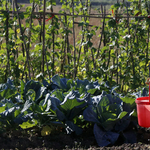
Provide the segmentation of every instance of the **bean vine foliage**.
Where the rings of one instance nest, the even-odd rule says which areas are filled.
[[[103,13],[104,18],[99,18],[99,26],[92,25],[91,19],[88,17],[91,13],[91,2],[88,0],[84,1],[80,0],[74,0],[74,5],[72,4],[72,0],[60,1],[62,5],[59,12],[65,15],[55,15],[49,14],[45,16],[45,32],[43,29],[43,1],[31,0],[29,5],[23,11],[24,5],[18,4],[13,5],[6,0],[2,0],[0,3],[1,16],[0,14],[0,46],[0,83],[6,82],[8,77],[13,77],[15,83],[19,84],[21,79],[30,80],[28,79],[39,80],[43,78],[52,78],[56,73],[61,77],[71,78],[76,77],[80,79],[97,80],[100,82],[108,82],[112,86],[116,85],[120,87],[119,92],[128,92],[130,89],[134,91],[137,87],[141,87],[145,86],[145,81],[148,76],[149,48],[149,26],[150,22],[149,15],[149,0],[144,0],[140,2],[137,0],[129,0],[130,3],[119,3],[112,5],[110,10],[107,11],[103,9],[96,9],[97,13]],[[46,12],[55,12],[55,8],[56,4],[55,0],[46,0]],[[73,36],[73,18],[75,23],[77,19],[78,24],[74,24],[76,38],[74,48],[74,42],[71,40]],[[74,15],[87,15],[84,17],[78,16],[72,17],[73,9],[72,5],[74,8]],[[42,13],[37,14],[31,13],[37,11]],[[96,44],[94,44],[95,38],[98,39]],[[45,33],[45,37],[43,41],[43,32]],[[134,17],[129,19],[127,16]],[[43,42],[45,45],[43,50]],[[112,12],[109,14],[106,12]],[[70,14],[69,16],[64,14]]]

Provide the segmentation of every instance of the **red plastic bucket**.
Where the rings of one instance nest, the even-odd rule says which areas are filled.
[[[150,127],[150,108],[149,97],[140,97],[138,98],[137,98],[135,102],[136,102],[137,106],[137,110],[138,120],[138,124],[143,127],[148,128]]]
[[[150,77],[147,81],[149,82],[145,84],[149,84],[149,96],[145,97],[141,97],[137,98],[135,102],[136,102],[137,106],[138,123],[138,124],[143,127],[148,128],[150,127],[150,79],[149,81]],[[149,66],[150,68],[150,63]],[[150,75],[150,72],[149,73]]]

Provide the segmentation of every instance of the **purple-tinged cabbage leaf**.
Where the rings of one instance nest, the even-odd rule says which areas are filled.
[[[16,88],[13,84],[13,81],[12,80],[8,78],[6,83],[2,84],[0,84],[0,100],[5,99],[3,98],[7,99],[11,98],[14,102],[15,101],[15,97],[17,93],[17,89]]]
[[[67,133],[75,132],[77,134],[81,134],[81,128],[80,128],[75,124],[74,124],[73,120],[76,116],[77,117],[83,113],[83,111],[86,107],[88,103],[89,100],[90,102],[90,98],[89,94],[85,94],[85,95],[81,97],[80,93],[77,91],[71,90],[73,91],[68,91],[68,95],[67,93],[65,97],[64,95],[64,99],[65,100],[61,101],[55,97],[50,97],[51,101],[51,109],[56,112],[58,120],[63,122],[66,126]]]
[[[94,132],[95,138],[98,144],[98,145],[102,147],[103,146],[107,146],[111,144],[114,144],[117,140],[119,136],[119,133],[114,132],[110,131],[107,132],[102,128],[96,124],[94,126]]]
[[[119,133],[124,131],[129,125],[130,121],[130,117],[132,113],[131,109],[126,105],[125,106],[123,102],[120,98],[113,95],[102,92],[102,94],[97,96],[93,96],[92,99],[92,105],[90,105],[84,110],[83,115],[84,119],[87,121],[95,123],[94,132],[95,137],[99,146],[105,146],[109,144],[114,144],[115,141],[117,141],[119,134]],[[101,135],[102,132],[105,136]],[[111,137],[113,137],[114,138],[110,140]]]
[[[73,80],[64,78],[61,78],[57,75],[56,75],[51,78],[51,79],[53,83],[52,85],[54,85],[52,86],[56,85],[61,89],[64,91],[68,91],[70,89],[75,86],[75,82]]]
[[[42,84],[41,83],[36,81],[31,80],[29,81],[25,84],[24,91],[24,98],[23,96],[24,100],[30,100],[27,98],[30,98],[31,96],[28,97],[28,95],[34,95],[32,94],[36,95],[34,96],[34,100],[35,102],[39,102],[44,94],[44,96],[45,96],[47,92],[46,91],[46,87],[42,86]],[[33,96],[32,99],[33,101]]]

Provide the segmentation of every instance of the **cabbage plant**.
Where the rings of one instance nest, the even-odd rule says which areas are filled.
[[[130,117],[133,112],[133,110],[132,112],[129,106],[124,103],[123,102],[120,98],[111,94],[108,94],[104,92],[101,93],[103,94],[96,96],[92,97],[92,101],[90,105],[84,110],[83,115],[83,116],[86,121],[92,122],[94,123],[94,127],[93,131],[97,142],[99,146],[107,146],[111,144],[112,145],[117,141],[120,135],[123,135],[126,140],[126,142],[132,141],[131,139],[127,139],[128,138],[125,132],[122,132],[129,126],[130,122]]]

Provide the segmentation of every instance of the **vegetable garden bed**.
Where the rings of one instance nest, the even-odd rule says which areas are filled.
[[[111,87],[106,83],[99,84],[97,81],[93,82],[92,81],[75,79],[77,80],[61,78],[57,75],[52,77],[50,84],[49,82],[43,79],[42,82],[30,80],[25,83],[22,80],[20,86],[15,86],[12,79],[8,79],[6,83],[0,84],[0,125],[1,143],[3,143],[0,148],[5,149],[16,148],[20,149],[25,148],[40,148],[44,147],[56,149],[73,148],[98,148],[124,144],[122,143],[131,143],[129,146],[134,143],[140,142],[148,143],[149,135],[148,136],[149,129],[145,130],[138,126],[137,119],[135,100],[138,97],[148,95],[148,88],[145,87],[138,91],[124,96],[117,93],[117,87]],[[138,145],[142,145],[138,143]]]
[[[49,135],[45,137],[41,137],[41,136],[37,134],[33,135],[29,134],[20,134],[19,132],[15,132],[10,135],[4,135],[0,137],[0,149],[20,149],[24,150],[25,149],[30,150],[35,149],[39,150],[58,149],[87,149],[91,150],[93,149],[106,150],[110,149],[115,150],[113,149],[120,150],[128,150],[132,149],[141,150],[145,150],[150,148],[150,143],[148,140],[150,137],[149,130],[144,129],[139,127],[140,128],[136,131],[137,135],[137,142],[132,144],[130,143],[123,143],[118,140],[113,146],[101,147],[98,146],[96,142],[95,138],[91,129],[85,130],[83,135],[82,136],[70,135],[66,135],[64,131],[64,133],[60,132],[62,133],[55,132],[55,134]]]
[[[0,62],[1,62],[0,77],[0,149],[114,149],[149,149],[149,129],[144,129],[138,125],[135,100],[139,97],[148,96],[148,86],[144,85],[148,75],[149,51],[149,32],[150,27],[149,12],[150,4],[146,1],[130,0],[130,6],[126,3],[117,3],[111,7],[112,14],[106,14],[106,8],[96,9],[102,16],[97,15],[91,16],[91,6],[89,1],[76,3],[72,0],[64,1],[59,13],[53,12],[53,6],[56,5],[55,0],[41,3],[31,0],[33,6],[28,6],[24,11],[20,11],[21,6],[14,0],[13,10],[7,1],[3,0],[0,6],[2,10],[1,15],[1,45]],[[101,23],[97,25],[91,22],[91,18],[97,18]],[[98,41],[94,46],[95,38],[99,34]],[[79,34],[73,30],[78,27]],[[36,7],[40,12],[34,12]],[[34,26],[34,21],[39,22]],[[47,23],[44,21],[48,17]],[[79,38],[78,42],[75,35]],[[47,8],[50,12],[45,11]]]

